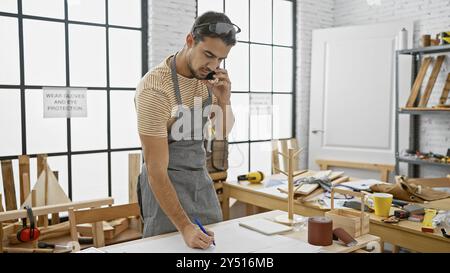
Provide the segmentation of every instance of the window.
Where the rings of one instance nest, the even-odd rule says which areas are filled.
[[[31,187],[36,181],[36,154],[47,153],[50,167],[59,174],[60,184],[72,200],[76,201],[111,196],[122,202],[128,202],[128,175],[117,176],[118,173],[128,174],[127,154],[139,152],[140,148],[135,117],[133,99],[138,81],[147,70],[147,0],[0,0],[0,126],[1,130],[0,160],[12,159],[15,173],[16,189],[18,194],[18,155],[25,154],[30,155]],[[42,88],[47,86],[87,88],[88,108],[88,117],[67,119],[55,118],[43,119],[43,96]]]
[[[287,0],[197,0],[197,16],[207,11],[225,12],[232,22],[238,25],[243,30],[237,35],[238,43],[234,46],[224,64],[229,73],[232,84],[232,95],[231,100],[236,119],[235,125],[230,135],[229,156],[229,177],[234,180],[237,175],[256,170],[262,171],[266,174],[271,174],[271,139],[281,139],[294,137],[295,111],[295,69],[296,56],[294,31],[296,2]]]

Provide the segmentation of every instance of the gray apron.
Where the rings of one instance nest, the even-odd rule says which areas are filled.
[[[169,162],[167,171],[170,179],[176,191],[177,195],[182,207],[193,223],[195,218],[198,218],[203,225],[206,225],[222,221],[222,213],[218,198],[214,188],[213,183],[206,169],[206,155],[203,143],[203,128],[209,118],[202,116],[202,124],[196,124],[197,128],[191,127],[190,131],[184,130],[182,134],[190,136],[192,140],[174,140],[170,129],[168,139],[169,145]],[[147,237],[175,231],[177,230],[171,221],[166,215],[159,205],[151,189],[147,172],[146,165],[143,164],[138,183],[138,197],[144,222],[143,237]],[[171,62],[171,71],[173,84],[178,105],[177,118],[180,118],[181,108],[182,103],[176,70],[176,53]],[[208,97],[202,106],[202,110],[212,103],[211,92],[208,88]],[[197,135],[200,129],[202,133],[202,140],[194,140],[194,131],[197,130]],[[194,116],[195,104],[192,109],[189,109],[192,118]]]

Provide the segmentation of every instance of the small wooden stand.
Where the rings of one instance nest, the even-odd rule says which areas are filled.
[[[303,149],[303,148],[296,151],[290,148],[288,151],[288,155],[279,152],[280,155],[284,157],[288,160],[288,171],[287,173],[277,168],[274,169],[279,172],[285,174],[288,178],[288,213],[280,215],[274,219],[276,220],[274,221],[284,224],[292,226],[296,224],[297,220],[293,218],[294,211],[293,213],[294,197],[294,177],[302,174],[301,172],[294,175],[294,165],[293,167],[294,158],[298,156]]]

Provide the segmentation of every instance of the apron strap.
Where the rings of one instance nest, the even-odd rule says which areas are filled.
[[[174,85],[175,93],[178,105],[182,105],[182,101],[179,87],[177,74],[176,69],[176,57],[177,53],[176,52],[172,59],[171,64],[171,73],[173,85]]]

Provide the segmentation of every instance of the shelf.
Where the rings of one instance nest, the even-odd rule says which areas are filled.
[[[415,107],[411,108],[401,108],[399,111],[400,114],[410,114],[415,115],[428,114],[432,114],[449,115],[450,113],[450,108],[422,108]]]
[[[430,165],[443,167],[450,168],[450,164],[446,163],[432,162],[432,161],[417,159],[412,158],[398,157],[398,159],[400,162],[404,162],[412,164],[421,165]]]
[[[409,55],[426,54],[430,54],[446,52],[450,52],[450,44],[446,45],[436,46],[432,46],[421,48],[415,48],[411,49],[399,50],[397,52],[398,54]]]

